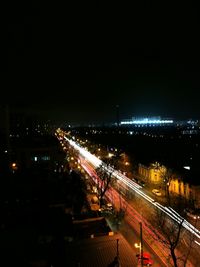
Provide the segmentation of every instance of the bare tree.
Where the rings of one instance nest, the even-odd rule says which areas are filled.
[[[114,185],[116,181],[116,179],[113,175],[113,171],[114,172],[118,162],[119,156],[119,152],[116,153],[104,158],[101,165],[96,169],[96,172],[99,178],[97,186],[98,187],[100,203],[100,207],[101,207],[103,198],[105,194],[109,187]]]
[[[163,183],[166,197],[167,197],[167,199],[169,206],[171,205],[171,201],[170,194],[169,190],[171,182],[173,178],[173,173],[171,169],[169,168],[165,168],[164,167],[160,168],[160,170],[161,178],[163,179]]]
[[[184,257],[183,257],[180,259],[183,263],[183,267],[186,267],[188,261],[190,255],[192,257],[190,258],[196,259],[196,263],[194,263],[195,267],[199,262],[199,259],[196,258],[196,251],[194,250],[193,249],[195,242],[194,244],[195,239],[195,235],[191,232],[185,230],[185,237],[183,233],[182,238],[182,239],[185,246],[184,251]],[[193,226],[196,228],[198,227],[198,220],[196,220]]]
[[[194,240],[194,236],[192,233],[186,232],[184,226],[183,228],[184,218],[180,216],[178,221],[174,220],[173,220],[165,213],[159,209],[157,209],[155,214],[154,219],[151,220],[151,224],[152,224],[154,228],[152,230],[155,234],[154,238],[164,246],[169,252],[169,256],[167,259],[173,267],[179,267],[182,262],[181,266],[186,266],[192,247]],[[183,252],[183,237],[185,233],[186,233],[188,244],[187,249],[185,246]]]
[[[96,172],[99,178],[97,186],[98,188],[99,196],[100,208],[102,205],[104,196],[107,190],[111,187],[115,188],[116,191],[118,191],[119,197],[119,206],[114,212],[114,219],[117,226],[118,228],[126,213],[127,205],[125,207],[122,200],[122,197],[120,191],[118,187],[119,186],[115,177],[113,174],[117,165],[117,163],[118,155],[116,155],[111,158],[104,159],[104,161],[96,170]]]
[[[103,203],[103,199],[106,192],[110,186],[112,179],[112,171],[108,172],[108,166],[104,163],[102,163],[96,170],[96,172],[98,176],[99,179],[98,180],[97,187],[99,195],[99,197],[100,207],[101,207]],[[113,170],[114,172],[114,169]]]

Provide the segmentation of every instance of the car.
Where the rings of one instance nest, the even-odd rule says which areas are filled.
[[[112,203],[107,203],[106,205],[108,209],[113,209],[113,207]]]
[[[103,205],[102,206],[99,210],[100,211],[106,213],[112,213],[113,211],[113,207],[112,203],[107,203]]]
[[[151,258],[150,254],[147,252],[143,252],[143,266],[152,266],[153,262],[153,260]],[[141,264],[141,256],[142,255],[138,254],[136,256],[138,259],[138,263]]]
[[[157,189],[153,189],[152,192],[154,194],[157,196],[161,196],[163,194]]]
[[[139,183],[143,188],[145,186],[145,182],[144,181],[140,181]]]
[[[186,215],[192,219],[197,220],[199,220],[200,218],[200,212],[198,211],[192,210],[187,208],[183,211],[185,211]]]

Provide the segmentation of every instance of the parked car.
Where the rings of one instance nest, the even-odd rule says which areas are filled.
[[[113,207],[112,203],[107,203],[103,205],[102,206],[99,210],[99,211],[108,213],[112,213],[113,209]]]
[[[192,219],[197,220],[199,220],[200,218],[200,212],[198,211],[192,210],[187,208],[183,211],[185,211],[186,215]]]
[[[143,255],[143,266],[152,266],[153,262],[153,260],[151,258],[150,254],[148,252],[144,252]],[[138,263],[141,264],[141,256],[142,255],[138,254],[136,256],[138,259]]]
[[[153,189],[152,192],[154,194],[157,196],[161,196],[163,194],[157,189]]]
[[[143,188],[145,186],[145,182],[141,180],[137,182],[139,183],[138,184],[142,186]]]
[[[106,204],[107,208],[112,210],[113,208],[113,207],[112,203],[108,203]]]

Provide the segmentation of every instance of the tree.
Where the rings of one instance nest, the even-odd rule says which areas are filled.
[[[116,179],[113,175],[113,172],[117,169],[118,165],[118,163],[120,156],[121,152],[119,149],[113,153],[108,153],[107,156],[104,157],[102,163],[96,170],[96,172],[99,178],[99,181],[97,187],[98,187],[100,203],[100,207],[101,207],[103,198],[107,190],[109,189],[110,185],[114,185],[116,181]]]
[[[155,235],[154,238],[159,242],[169,251],[169,255],[168,259],[173,266],[176,267],[180,266],[179,264],[180,262],[184,263],[181,266],[186,266],[190,252],[191,252],[192,244],[194,240],[193,234],[189,234],[187,237],[189,241],[189,247],[184,250],[184,252],[180,251],[183,246],[182,239],[183,235],[185,232],[185,230],[183,226],[184,220],[184,218],[180,216],[178,221],[170,219],[170,217],[160,209],[156,209],[155,214],[156,212],[155,216],[152,216],[151,224],[153,225],[154,229],[152,229]]]
[[[100,207],[101,207],[103,203],[103,198],[105,194],[109,187],[113,177],[112,176],[114,170],[113,168],[113,172],[111,168],[109,169],[112,171],[108,172],[108,165],[107,165],[104,163],[102,163],[96,170],[97,176],[98,174],[98,180],[99,178],[97,185],[97,190],[98,188]]]
[[[165,168],[163,165],[160,169],[161,177],[163,179],[163,183],[165,192],[168,202],[169,206],[171,205],[170,193],[169,190],[171,182],[173,178],[173,173],[171,169],[169,168]]]
[[[172,169],[166,167],[157,162],[156,161],[153,165],[152,163],[153,168],[158,171],[161,179],[162,180],[161,184],[164,188],[165,194],[167,198],[168,204],[170,207],[171,202],[169,189],[170,187],[171,182],[173,178],[173,174],[174,176]]]
[[[119,198],[119,207],[115,206],[115,209],[113,213],[114,217],[113,218],[117,228],[118,230],[119,226],[124,218],[126,212],[127,206],[127,202],[122,201],[122,198],[120,190],[118,187],[119,186],[115,177],[113,174],[115,170],[114,167],[116,166],[117,162],[116,163],[117,157],[113,157],[111,161],[111,159],[109,159],[100,165],[98,169],[96,169],[97,174],[99,178],[97,186],[98,187],[99,197],[100,207],[101,207],[103,203],[103,199],[106,192],[111,186],[118,192]],[[125,207],[124,203],[126,203]]]

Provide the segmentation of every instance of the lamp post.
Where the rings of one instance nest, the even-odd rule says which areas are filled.
[[[141,253],[141,246],[139,242],[139,244],[137,243],[134,244],[135,247],[140,249],[140,255]]]
[[[140,259],[141,267],[145,266],[143,264],[143,245],[142,230],[142,222],[139,222],[140,226],[140,244],[135,243],[135,247],[140,249],[140,254],[139,255],[137,254],[138,259]]]
[[[139,222],[140,226],[140,253],[141,263],[141,267],[143,267],[143,244],[142,229],[142,222]]]

